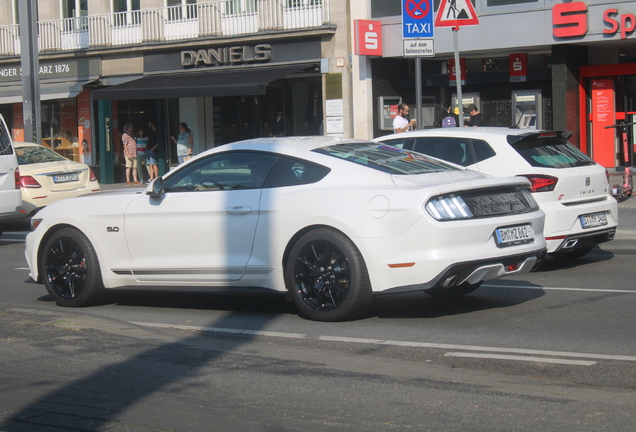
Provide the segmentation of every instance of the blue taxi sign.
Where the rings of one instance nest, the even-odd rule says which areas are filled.
[[[433,38],[434,34],[433,17],[434,13],[433,8],[433,0],[402,0],[402,14],[403,38]]]

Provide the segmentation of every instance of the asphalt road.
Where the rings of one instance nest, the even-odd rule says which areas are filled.
[[[630,431],[636,429],[636,322],[634,318],[636,307],[636,198],[619,203],[619,232],[615,241],[604,244],[583,259],[568,263],[547,259],[538,272],[494,281],[459,301],[445,302],[420,294],[376,297],[370,312],[360,320],[343,323],[315,323],[297,316],[295,308],[279,297],[252,297],[202,294],[112,291],[102,305],[81,309],[62,309],[53,303],[42,286],[28,282],[21,233],[5,233],[0,239],[0,270],[3,277],[3,299],[0,310],[0,431],[63,430],[98,431],[206,431],[213,430],[279,431],[283,430],[336,431],[468,430],[475,431]]]

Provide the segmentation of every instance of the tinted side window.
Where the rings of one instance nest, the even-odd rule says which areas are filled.
[[[496,155],[495,151],[494,151],[486,141],[478,140],[473,140],[473,146],[476,157],[478,162],[488,159]]]
[[[255,152],[232,151],[219,154],[215,154],[187,165],[165,180],[165,192],[182,192],[205,191],[250,189],[261,188],[277,158],[274,154]]]
[[[13,154],[13,149],[11,143],[11,139],[8,131],[5,127],[4,122],[0,119],[0,155],[8,155]]]
[[[463,166],[467,166],[475,163],[473,156],[470,150],[470,140],[465,138],[435,137],[427,137],[423,138],[416,138],[413,150],[425,154]]]
[[[330,172],[329,168],[309,162],[304,160],[286,157],[280,157],[273,166],[263,188],[269,188],[299,185],[315,183],[319,181],[323,178]]]

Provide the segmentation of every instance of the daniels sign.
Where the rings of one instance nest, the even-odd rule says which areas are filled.
[[[202,49],[197,51],[191,50],[181,51],[181,66],[189,66],[210,65],[219,66],[237,64],[265,62],[270,61],[272,57],[271,48],[271,44],[260,44],[253,46],[242,46]]]
[[[575,2],[563,3],[554,5],[552,12],[553,34],[554,38],[560,38],[581,37],[586,35],[588,31],[588,7],[583,1],[576,1]],[[620,13],[617,8],[608,8],[603,13],[602,18],[602,22],[605,27],[602,31],[605,37],[610,37],[620,33],[621,39],[625,39],[630,36],[636,29],[636,16],[631,13]],[[600,17],[595,15],[593,23],[598,20],[600,25]]]

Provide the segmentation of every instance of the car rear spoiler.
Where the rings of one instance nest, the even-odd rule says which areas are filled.
[[[507,138],[508,143],[512,145],[521,141],[530,140],[537,140],[549,138],[560,138],[566,141],[574,134],[570,131],[564,130],[566,131],[542,131],[530,132],[525,134],[515,135],[508,135]]]

